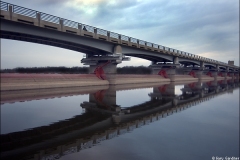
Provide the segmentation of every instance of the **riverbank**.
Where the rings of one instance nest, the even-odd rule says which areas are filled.
[[[17,90],[38,89],[56,88],[73,87],[95,86],[99,86],[112,84],[116,85],[127,84],[132,85],[136,84],[153,83],[170,83],[170,78],[165,78],[159,75],[144,75],[122,74],[118,74],[110,76],[109,80],[103,80],[98,78],[93,74],[30,74],[8,73],[1,73],[1,91]],[[196,82],[200,79],[193,77],[189,75],[175,75],[175,82],[182,81]],[[213,81],[214,77],[204,75],[201,79],[208,81]],[[224,77],[217,77],[217,80],[224,80]],[[232,79],[231,77],[227,77],[227,79]]]

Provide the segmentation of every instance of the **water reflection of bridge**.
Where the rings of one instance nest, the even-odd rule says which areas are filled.
[[[81,104],[81,106],[86,108],[86,113],[69,119],[46,126],[38,127],[29,130],[1,135],[1,147],[2,149],[1,158],[12,159],[19,159],[19,157],[25,157],[25,159],[55,159],[68,154],[77,152],[81,150],[89,148],[102,141],[107,140],[131,131],[135,129],[166,117],[175,113],[179,112],[215,97],[227,93],[232,92],[234,88],[236,88],[240,85],[231,82],[217,83],[212,82],[210,83],[196,83],[186,84],[182,90],[183,94],[178,96],[174,94],[174,84],[168,84],[154,87],[153,92],[148,95],[152,98],[147,102],[126,108],[122,108],[116,105],[115,110],[112,105],[110,108],[102,108],[103,103],[99,103],[99,99],[95,99],[95,105],[93,97],[96,92],[90,94],[90,105],[86,102]],[[110,88],[111,94],[114,90]]]

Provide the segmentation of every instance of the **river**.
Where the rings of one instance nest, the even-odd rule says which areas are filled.
[[[239,83],[230,81],[208,82],[198,82],[182,84],[157,84],[105,86],[101,87],[65,89],[61,88],[57,89],[26,91],[1,92],[1,159],[22,159],[26,160],[35,159],[43,160],[48,159],[74,160],[81,159],[93,160],[97,159],[106,160],[147,160],[157,160],[161,159],[166,160],[191,160],[227,158],[239,158]]]

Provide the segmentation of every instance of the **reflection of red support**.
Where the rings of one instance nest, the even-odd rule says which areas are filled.
[[[94,92],[94,96],[97,101],[102,103],[105,93],[105,91],[103,90],[99,90],[101,91],[97,91],[95,94]]]
[[[223,80],[221,80],[217,82],[219,83],[217,84],[223,84]]]
[[[161,93],[165,93],[166,91],[167,86],[166,85],[158,87],[158,89],[160,92]]]
[[[191,83],[187,85],[191,88],[194,88],[195,87],[195,83]]]
[[[227,76],[231,77],[229,72],[228,74],[227,72]]]
[[[94,97],[99,104],[101,104],[100,108],[104,108],[108,109],[111,107],[107,105],[103,102],[103,101],[105,94],[105,90],[100,90],[102,91],[96,91],[98,92],[94,93]]]
[[[103,67],[110,63],[110,61],[106,62],[106,63],[102,65],[97,67],[94,71],[94,72],[98,78],[104,80],[105,79],[105,75],[104,72]]]
[[[188,74],[191,76],[195,78],[196,78],[196,75],[194,71],[192,71]]]
[[[223,77],[223,73],[221,71],[219,74],[218,72],[218,76]]]
[[[211,81],[205,83],[209,86],[211,86],[212,82],[211,84]]]
[[[212,73],[210,72],[209,71],[206,75],[210,76],[211,77],[212,77]]]

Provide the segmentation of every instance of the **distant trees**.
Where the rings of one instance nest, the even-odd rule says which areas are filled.
[[[138,67],[134,66],[127,66],[125,67],[117,68],[117,73],[120,74],[151,74],[151,68],[143,66],[136,66]]]
[[[86,67],[73,67],[69,68],[60,66],[61,67],[36,67],[26,68],[20,67],[12,69],[7,69],[1,70],[1,73],[76,73],[87,74],[88,72],[88,68]]]
[[[61,73],[78,74],[87,74],[88,72],[88,67],[73,67],[67,68],[69,67],[58,66],[60,67],[27,67],[29,68],[20,67],[12,69],[1,69],[0,73]],[[125,67],[117,68],[117,74],[151,74],[151,68],[143,66],[127,66]]]

